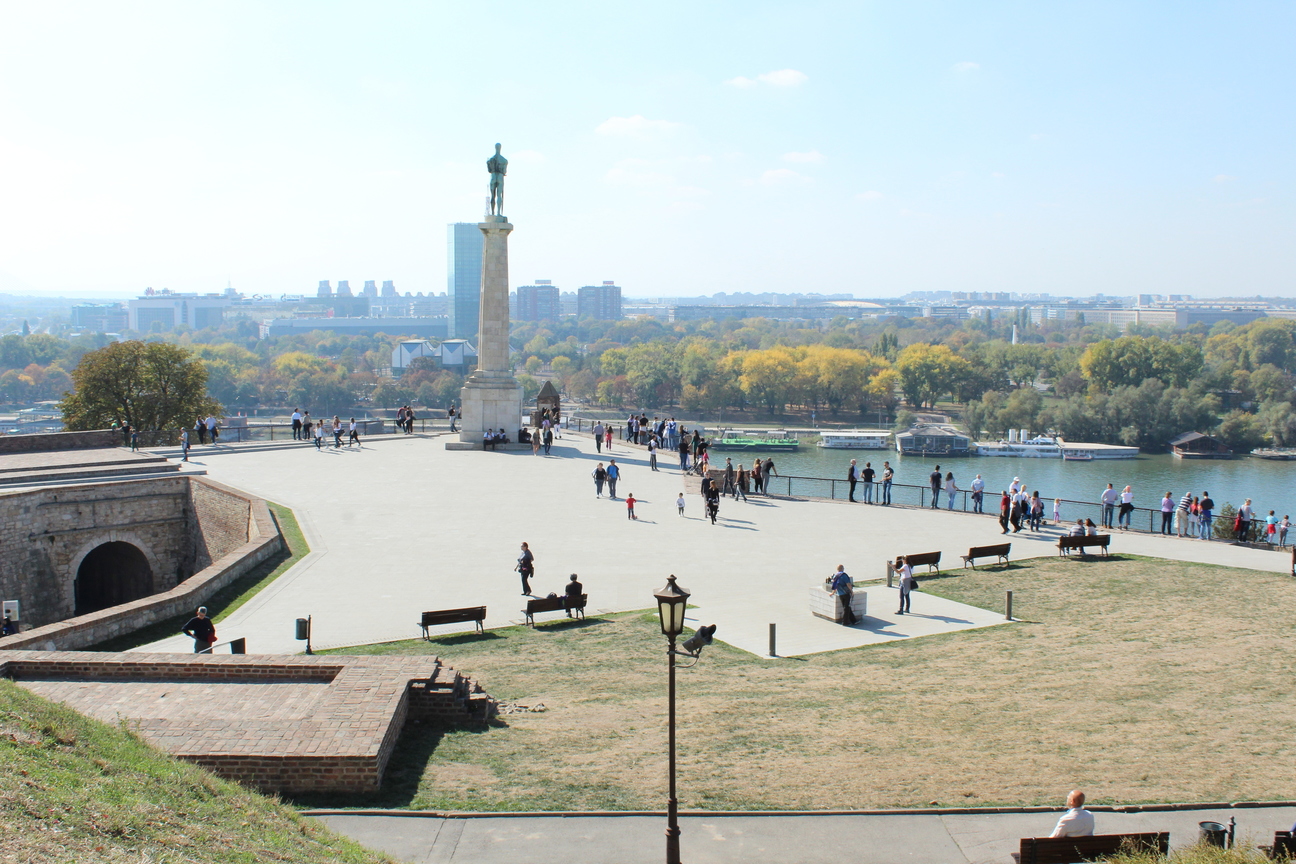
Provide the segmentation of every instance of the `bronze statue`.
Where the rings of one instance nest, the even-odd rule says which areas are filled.
[[[501,146],[498,142],[495,146],[495,155],[489,159],[486,164],[491,177],[490,182],[490,215],[502,215],[504,187],[504,178],[506,174],[508,160],[500,154]]]

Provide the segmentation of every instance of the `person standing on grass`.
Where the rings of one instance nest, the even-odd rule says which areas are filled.
[[[875,470],[871,468],[871,462],[867,462],[864,468],[860,473],[860,478],[863,484],[863,497],[864,503],[870,504],[874,504],[874,483],[876,474]]]
[[[295,409],[291,416],[291,421],[292,435],[294,440],[299,440],[301,436],[302,420],[302,415],[299,409]]]
[[[602,463],[600,461],[592,473],[596,489],[596,498],[600,498],[602,494],[604,484],[607,480],[607,472]]]
[[[207,616],[207,607],[201,606],[197,608],[195,617],[185,624],[181,632],[194,640],[194,653],[201,653],[210,649],[211,645],[216,642],[216,630],[213,623]]]
[[[853,626],[859,621],[851,608],[853,599],[853,579],[845,572],[844,565],[839,565],[831,578],[830,589],[840,600],[842,605],[843,619],[846,626]]]
[[[627,516],[628,520],[633,520],[637,521],[637,517],[634,508],[636,500],[633,496],[633,493],[629,493],[625,500],[627,505]]]
[[[1204,491],[1200,501],[1199,521],[1200,535],[1201,539],[1209,541],[1211,536],[1212,520],[1212,516],[1214,505],[1213,499],[1210,498],[1208,491]]]
[[[605,430],[603,425],[600,420],[594,425],[592,432],[596,446],[596,452],[601,454],[603,441],[603,437]]]
[[[1132,513],[1134,509],[1132,487],[1127,485],[1120,494],[1120,504],[1117,521],[1119,527],[1129,530],[1132,518]]]
[[[985,484],[981,474],[977,474],[970,486],[973,505],[973,512],[978,514],[983,513],[983,501]]]
[[[1175,532],[1178,537],[1185,537],[1189,532],[1189,526],[1193,500],[1191,493],[1185,493],[1179,501],[1175,510]]]
[[[614,500],[616,499],[616,487],[621,475],[621,471],[614,459],[610,459],[609,464],[606,470],[609,493],[609,497]]]
[[[884,462],[882,477],[882,505],[891,505],[891,494],[894,475],[894,471],[888,460]]]
[[[908,561],[907,556],[898,556],[896,564],[896,568],[900,574],[899,584],[900,598],[900,606],[898,614],[904,614],[911,611],[911,593],[914,586],[914,581],[912,567]]]
[[[1100,499],[1102,506],[1102,527],[1109,529],[1113,527],[1116,503],[1118,499],[1118,494],[1114,489],[1112,483],[1108,483],[1106,488],[1102,493]]]
[[[1059,820],[1050,837],[1054,838],[1073,837],[1085,837],[1092,836],[1094,832],[1094,818],[1092,813],[1084,809],[1085,797],[1084,793],[1078,790],[1074,790],[1068,795],[1067,802],[1068,809]]]
[[[529,547],[527,542],[522,542],[520,555],[514,569],[520,574],[522,583],[522,596],[531,596],[530,580],[534,574],[535,558]]]

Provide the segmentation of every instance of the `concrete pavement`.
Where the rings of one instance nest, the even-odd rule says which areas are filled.
[[[644,451],[617,443],[611,453],[596,454],[591,438],[567,434],[546,458],[526,451],[446,451],[441,437],[397,436],[354,449],[316,451],[312,445],[242,451],[238,445],[192,452],[191,460],[213,478],[293,508],[311,545],[312,553],[222,623],[222,638],[246,637],[253,653],[297,652],[304,646],[293,638],[293,619],[311,614],[316,647],[335,647],[416,637],[420,611],[486,604],[488,628],[519,623],[525,603],[514,567],[520,541],[528,540],[536,556],[535,594],[560,593],[569,573],[578,572],[590,597],[591,613],[651,607],[653,593],[672,572],[693,595],[690,624],[716,623],[719,639],[760,656],[766,654],[769,622],[778,624],[779,655],[791,656],[997,623],[1002,615],[916,593],[911,617],[895,618],[892,592],[870,585],[870,617],[861,628],[845,628],[808,614],[808,592],[842,563],[857,580],[882,579],[886,560],[898,554],[942,549],[947,568],[970,546],[1012,540],[1013,559],[1052,554],[1056,530],[1002,538],[994,518],[958,512],[752,496],[748,502],[723,501],[718,526],[703,519],[701,497],[689,492],[684,517],[676,513],[675,498],[687,486],[676,465],[650,472]],[[1157,536],[1116,534],[1112,551],[1286,572],[1290,557],[1280,553]],[[624,469],[618,493],[636,495],[639,521],[628,521],[623,500],[596,499],[590,474],[597,463],[612,458]],[[163,640],[142,650],[190,650],[187,639]],[[1015,614],[1029,618],[1029,597],[1017,596]],[[445,633],[465,630],[462,625],[447,625]]]
[[[1022,838],[1049,835],[1060,812],[855,814],[849,815],[701,815],[681,817],[681,857],[692,864],[790,864],[836,864],[846,860],[863,864],[1010,864]],[[437,815],[392,816],[336,813],[316,817],[329,828],[401,860],[423,864],[511,864],[518,861],[541,864],[648,864],[664,860],[664,815],[553,816],[543,815],[448,818]],[[1125,813],[1095,812],[1096,833],[1170,832],[1172,848],[1196,843],[1200,821],[1228,822],[1230,816],[1237,819],[1237,845],[1269,844],[1275,830],[1289,830],[1296,819],[1296,806],[1264,808],[1215,808]]]

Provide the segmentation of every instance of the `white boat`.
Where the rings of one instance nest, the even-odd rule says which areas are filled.
[[[886,449],[890,433],[886,431],[841,431],[839,432],[821,432],[818,446],[830,449]]]
[[[1059,458],[1062,454],[1061,440],[1041,435],[1030,439],[1017,441],[979,442],[976,446],[977,455],[1044,458]]]
[[[1098,459],[1125,459],[1136,458],[1139,454],[1139,447],[1090,443],[1065,442],[1062,446],[1062,458],[1067,461],[1088,461]]]

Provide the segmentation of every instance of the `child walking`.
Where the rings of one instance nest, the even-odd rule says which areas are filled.
[[[627,511],[627,517],[631,520],[637,520],[634,508],[636,501],[632,492],[626,497]]]
[[[679,516],[684,516],[685,508],[685,502],[684,493],[680,492],[676,502]]]

